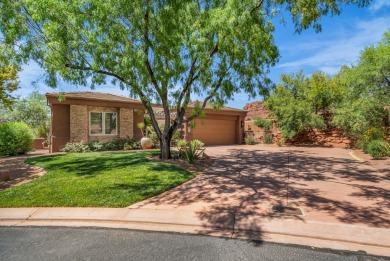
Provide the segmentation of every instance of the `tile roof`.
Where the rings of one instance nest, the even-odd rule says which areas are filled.
[[[241,109],[225,106],[224,106],[219,110],[228,110],[241,111],[245,111],[245,109]],[[198,102],[200,102],[200,105],[203,105],[203,101],[193,101],[188,104],[188,107],[195,107],[195,103]],[[205,107],[207,109],[214,109],[214,107],[209,103],[207,103]]]
[[[48,97],[57,97],[61,94],[62,94],[66,97],[64,98],[78,99],[82,99],[95,100],[125,102],[141,103],[141,101],[123,96],[111,94],[109,93],[96,92],[88,91],[81,91],[79,92],[54,92],[46,93],[47,98]]]

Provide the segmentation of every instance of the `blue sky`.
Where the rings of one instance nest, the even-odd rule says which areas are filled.
[[[341,16],[325,17],[322,20],[322,33],[316,33],[311,29],[305,31],[300,34],[294,33],[294,28],[286,16],[287,25],[276,24],[275,37],[276,45],[278,46],[281,57],[276,66],[272,68],[269,77],[277,84],[279,80],[280,74],[297,72],[301,67],[306,75],[318,70],[331,74],[335,74],[342,65],[350,65],[355,63],[364,47],[375,44],[379,41],[386,30],[390,30],[390,0],[373,0],[371,5],[366,8],[358,8],[354,6],[344,6]],[[43,72],[35,63],[31,63],[22,67],[24,68],[19,74],[20,86],[22,87],[14,93],[23,97],[36,90],[42,93],[54,91],[59,91],[59,89],[53,89],[47,86],[42,82],[41,77]],[[245,93],[238,93],[234,96],[234,100],[229,101],[227,105],[232,107],[241,108],[248,102],[263,99],[259,96],[250,100]],[[127,96],[129,92],[120,90],[118,87],[108,85],[96,87],[96,91],[105,92]],[[60,87],[61,91],[89,91],[91,88],[78,86],[70,86],[63,83]]]

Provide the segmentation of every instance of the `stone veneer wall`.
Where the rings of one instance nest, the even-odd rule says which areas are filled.
[[[104,107],[88,106],[88,111],[87,115],[88,121],[88,128],[87,132],[88,136],[88,141],[98,140],[101,141],[109,141],[119,137],[120,121],[120,116],[118,113],[119,112],[118,108],[114,107]],[[117,113],[117,133],[116,135],[92,135],[94,136],[89,135],[89,116],[90,112],[110,112]]]
[[[133,109],[124,108],[106,107],[98,107],[82,105],[70,105],[70,141],[78,142],[83,141],[86,143],[93,140],[108,141],[119,137],[122,138],[126,138],[128,137],[133,138],[134,134],[134,113]],[[117,135],[101,135],[93,136],[89,135],[89,114],[91,111],[98,112],[113,112],[117,113]]]
[[[70,105],[70,141],[73,142],[77,142],[81,141],[88,142],[88,110],[87,106],[83,105]]]
[[[120,108],[119,111],[119,123],[120,121],[119,128],[119,132],[120,138],[128,138],[126,137],[133,138],[134,136],[134,126],[133,128],[134,122],[134,110],[132,109],[124,108]]]

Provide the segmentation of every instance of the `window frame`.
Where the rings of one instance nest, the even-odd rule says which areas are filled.
[[[90,111],[89,114],[89,135],[92,136],[117,136],[118,134],[118,113],[116,112],[108,112],[94,111]],[[102,114],[102,133],[96,133],[92,134],[91,131],[91,114],[93,113],[98,113]],[[116,126],[115,124],[116,133],[114,134],[105,134],[105,116],[107,113],[114,114],[116,114]]]

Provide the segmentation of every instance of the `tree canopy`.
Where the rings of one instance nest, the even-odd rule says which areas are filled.
[[[339,84],[345,88],[345,92],[340,103],[335,111],[334,123],[343,128],[350,136],[361,137],[365,132],[374,127],[380,129],[385,123],[389,113],[384,110],[385,106],[390,106],[390,32],[385,32],[381,41],[376,45],[365,48],[362,52],[358,62],[355,66],[347,67],[343,67],[338,74]]]
[[[320,20],[323,15],[332,14],[339,14],[344,4],[367,5],[368,0],[209,0],[202,1],[184,0],[129,1],[125,0],[75,0],[71,1],[57,0],[0,0],[0,29],[4,37],[3,42],[16,50],[18,61],[23,62],[33,59],[46,71],[46,82],[51,86],[55,86],[60,79],[75,84],[97,86],[110,80],[122,88],[126,88],[135,96],[141,99],[151,118],[153,126],[164,148],[163,157],[169,157],[169,142],[172,135],[183,122],[190,121],[200,114],[208,101],[218,107],[231,98],[234,93],[240,90],[247,92],[251,96],[264,92],[271,83],[266,74],[277,61],[279,54],[273,38],[274,26],[271,19],[283,8],[291,17],[297,33],[312,26],[316,31],[321,31]],[[165,126],[163,132],[159,129],[150,104],[157,101],[163,105],[165,116]],[[190,117],[183,118],[192,95],[205,96],[202,103],[197,104]],[[170,118],[169,108],[177,112],[175,119]]]
[[[18,100],[9,108],[0,108],[0,119],[7,121],[19,122],[23,122],[27,124],[34,132],[36,137],[46,138],[49,133],[50,119],[50,112],[49,108],[46,104],[46,96],[37,92],[33,92],[26,97],[26,98]]]
[[[287,138],[292,138],[300,131],[314,128],[337,127],[344,129],[345,133],[354,138],[359,139],[368,131],[373,128],[380,130],[386,123],[386,116],[389,117],[384,108],[390,105],[390,32],[386,32],[381,40],[377,45],[369,46],[363,50],[356,65],[348,67],[344,65],[336,76],[331,76],[319,71],[309,76],[304,76],[302,71],[295,74],[281,75],[281,84],[278,84],[266,101],[267,106],[278,119],[282,135]]]
[[[11,94],[13,92],[17,90],[19,86],[17,85],[19,84],[17,80],[17,71],[15,67],[13,66],[3,66],[5,67],[0,67],[0,102],[6,107],[11,107],[15,99]]]

